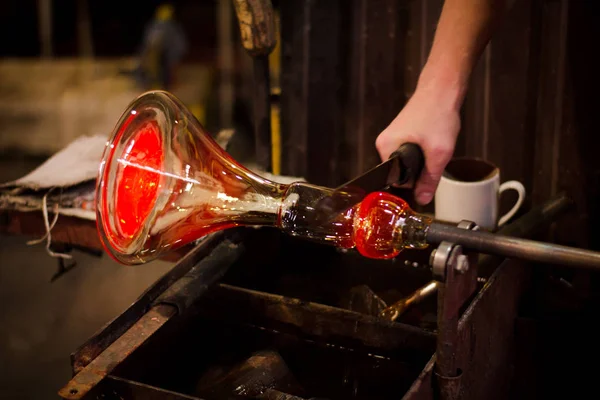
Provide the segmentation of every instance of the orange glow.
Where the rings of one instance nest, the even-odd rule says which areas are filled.
[[[159,130],[156,122],[148,122],[141,127],[128,144],[126,152],[119,159],[119,167],[117,171],[117,188],[115,202],[115,208],[117,227],[116,235],[130,239],[138,233],[154,206],[158,193],[164,158]]]
[[[398,230],[400,219],[404,219],[406,215],[410,211],[407,203],[400,198],[385,192],[376,192],[370,194],[363,199],[358,209],[354,235],[355,244],[357,249],[363,256],[376,259],[387,259],[395,257],[400,253],[401,249],[397,244],[402,244],[401,236],[402,230]]]

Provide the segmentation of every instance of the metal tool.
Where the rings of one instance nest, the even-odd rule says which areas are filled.
[[[234,6],[239,23],[242,45],[253,58],[254,80],[254,97],[253,95],[256,157],[257,165],[266,171],[270,171],[272,166],[271,155],[271,122],[270,88],[269,55],[276,45],[276,31],[272,5],[270,0],[233,0]]]
[[[393,185],[400,186],[412,183],[417,179],[424,165],[424,158],[422,150],[418,145],[411,143],[405,143],[397,150],[385,161],[363,174],[335,189],[335,192],[356,192],[361,191],[367,194],[371,192],[384,189]]]
[[[359,176],[335,189],[331,195],[320,200],[315,208],[322,215],[336,216],[360,202],[368,193],[385,190],[391,187],[406,187],[414,184],[420,175],[424,165],[424,156],[422,150],[416,143],[405,143],[385,161]]]
[[[427,229],[416,233],[426,236],[411,238],[415,241],[438,245],[444,242],[450,242],[470,250],[492,255],[580,268],[600,269],[600,253],[592,251],[512,237],[479,230],[465,229],[435,221]],[[417,144],[406,143],[402,146],[386,161],[338,188],[329,196],[322,199],[317,205],[317,220],[326,221],[336,216],[358,203],[370,192],[385,190],[393,185],[401,186],[416,181],[420,174],[424,165],[424,159],[422,150]]]
[[[552,264],[571,267],[600,270],[600,252],[580,249],[554,244],[512,237],[483,231],[465,230],[455,226],[435,222],[430,225],[427,231],[425,240],[431,244],[439,244],[443,242],[450,242],[476,252],[528,261]]]
[[[434,280],[421,287],[408,296],[405,297],[380,311],[379,317],[390,321],[394,321],[407,310],[412,306],[420,303],[424,300],[428,298],[437,291],[439,285],[438,281]]]

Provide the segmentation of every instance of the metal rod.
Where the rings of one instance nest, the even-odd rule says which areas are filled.
[[[559,215],[567,210],[574,202],[564,194],[562,193],[540,205],[533,208],[526,214],[515,221],[501,228],[498,233],[504,235],[509,235],[519,237],[527,236],[535,232],[556,219]],[[418,289],[411,295],[384,309],[379,315],[382,318],[394,321],[408,309],[412,305],[418,302],[406,302],[407,299],[411,299],[417,295],[419,303],[425,299],[436,293],[439,287],[439,282],[433,280],[423,287]],[[479,273],[481,274],[483,270],[489,269],[496,257],[484,254],[479,257],[478,264]],[[429,290],[422,290],[425,288]]]
[[[434,222],[429,228],[426,239],[429,244],[439,244],[444,240],[478,252],[530,261],[595,270],[600,268],[600,253],[592,251],[530,240],[506,236],[482,231],[473,231],[462,229],[455,226]]]
[[[390,321],[394,321],[408,309],[412,306],[420,303],[438,290],[440,282],[434,280],[421,287],[411,294],[405,297],[382,310],[379,314],[379,317]]]
[[[525,238],[535,234],[543,228],[554,222],[557,218],[571,208],[574,203],[565,193],[560,193],[551,199],[540,205],[533,208],[524,215],[513,222],[500,228],[497,234],[515,237],[521,237]],[[498,262],[500,257],[487,254],[480,254],[478,261],[478,272],[480,276],[486,277],[490,276]]]
[[[498,230],[497,234],[509,236],[524,237],[533,234],[539,229],[552,222],[561,214],[569,209],[573,205],[573,201],[563,193],[562,193],[540,205],[533,208],[524,215],[509,224],[502,227]]]

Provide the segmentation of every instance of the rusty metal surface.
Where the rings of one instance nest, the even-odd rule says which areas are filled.
[[[463,370],[461,399],[503,399],[508,397],[511,377],[511,368],[515,339],[514,332],[515,320],[520,299],[528,284],[531,276],[531,270],[524,262],[516,260],[507,260],[488,281],[462,317],[459,323],[459,330],[460,340],[458,366]]]
[[[152,303],[170,286],[189,271],[198,261],[208,255],[224,238],[224,234],[215,234],[204,241],[185,256],[166,274],[162,277],[145,292],[126,310],[120,315],[114,319],[85,343],[76,350],[71,356],[71,361],[74,374],[80,371],[126,331],[138,320],[139,320]]]
[[[460,398],[460,394],[462,378],[462,373],[459,369],[453,376],[442,375],[434,371],[434,390],[438,393],[440,399],[448,400],[452,399],[452,400]]]
[[[476,254],[472,253],[463,254],[463,250],[461,246],[451,242],[442,242],[432,255],[432,268],[437,279],[442,279],[438,288],[438,337],[436,351],[435,377],[436,391],[442,400],[453,400],[458,398],[462,376],[461,368],[457,365],[458,323],[462,310],[475,292],[477,287],[478,268]],[[472,231],[479,229],[474,222],[462,221],[456,227],[461,230]]]
[[[470,267],[465,271],[461,272],[457,270],[457,259],[462,253],[460,246],[455,246],[448,260],[445,282],[442,282],[438,289],[438,331],[436,352],[435,381],[440,395],[440,399],[447,400],[457,399],[462,379],[462,369],[458,360],[460,351],[459,336],[459,320],[463,309],[477,289],[477,263],[476,254],[472,253],[468,255]]]
[[[177,280],[157,298],[153,307],[137,321],[122,335],[75,375],[71,381],[59,392],[63,398],[74,399],[81,398],[152,335],[175,314],[182,314],[218,280],[239,257],[243,253],[244,247],[237,242],[227,239],[219,242],[217,246]],[[187,265],[188,261],[186,258],[182,264]]]
[[[72,400],[81,399],[103,379],[117,366],[139,347],[178,312],[175,307],[167,305],[158,305],[150,310],[145,314],[129,329],[76,375],[59,391],[59,395],[64,399],[68,399]]]
[[[495,271],[461,317],[459,323],[456,346],[456,367],[462,371],[457,399],[503,399],[510,398],[510,384],[515,341],[514,330],[517,307],[522,294],[527,286],[532,270],[524,266],[522,261],[514,260],[505,260]],[[405,400],[434,399],[433,377],[435,372],[436,356],[434,355],[421,374],[403,398]]]
[[[255,291],[224,284],[220,284],[203,299],[219,306],[203,307],[200,313],[218,319],[232,320],[238,323],[245,323],[273,329],[293,330],[308,336],[330,339],[341,344],[345,341],[350,345],[361,344],[368,347],[408,354],[432,354],[435,350],[436,334],[413,326],[385,321],[376,317],[338,308],[273,294]]]
[[[512,260],[505,260],[500,257],[484,254],[479,256],[477,263],[478,267],[489,279],[473,300],[460,319],[454,345],[456,364],[449,367],[460,369],[460,379],[446,380],[435,375],[437,356],[434,355],[421,374],[403,398],[404,400],[433,399],[435,393],[439,393],[441,385],[446,387],[446,394],[460,399],[477,399],[482,398],[499,399],[508,398],[512,357],[511,351],[515,340],[513,331],[518,303],[531,275],[531,268],[527,268],[524,262]],[[532,235],[547,225],[572,206],[572,201],[563,194],[559,194],[543,204],[534,208],[525,215],[504,228],[502,232],[509,235],[522,236]]]

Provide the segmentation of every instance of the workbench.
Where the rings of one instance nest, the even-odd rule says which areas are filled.
[[[104,255],[104,250],[98,234],[95,221],[68,215],[60,215],[52,231],[52,248],[62,252],[68,252],[72,250],[79,250],[99,256]],[[13,209],[0,209],[0,234],[16,235],[23,236],[26,241],[43,237],[46,233],[42,211],[21,211]],[[192,246],[184,247],[165,256],[161,260],[174,262],[180,259]],[[55,215],[49,211],[49,220]]]
[[[364,398],[373,399],[476,399],[535,398],[545,380],[534,381],[536,331],[546,325],[530,315],[520,318],[524,302],[535,285],[536,265],[515,260],[478,256],[477,261],[480,278],[472,295],[452,300],[458,317],[439,320],[444,295],[434,296],[392,322],[376,317],[377,303],[390,303],[432,279],[428,261],[431,251],[406,251],[392,261],[368,260],[357,254],[292,238],[270,228],[236,228],[209,235],[181,259],[125,311],[72,353],[73,380],[65,385],[59,394],[65,399],[92,398],[188,399],[251,398],[288,400]],[[567,203],[558,198],[544,205],[545,220],[537,208],[507,226],[515,236],[529,236],[548,227]],[[452,378],[438,376],[435,368],[441,357],[457,366],[457,375]],[[450,352],[440,353],[440,336],[454,323],[453,335],[443,335]]]

